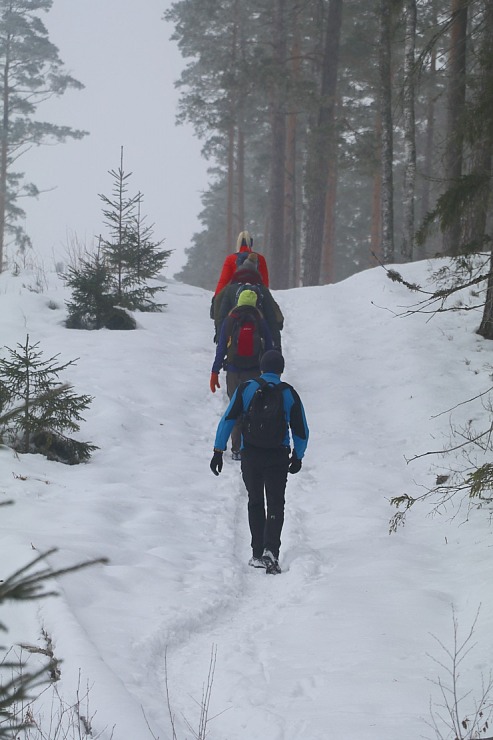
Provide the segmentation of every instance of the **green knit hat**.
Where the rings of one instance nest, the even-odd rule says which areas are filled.
[[[255,307],[257,302],[257,296],[256,292],[248,289],[244,289],[240,294],[238,298],[237,305],[240,306],[251,306]]]

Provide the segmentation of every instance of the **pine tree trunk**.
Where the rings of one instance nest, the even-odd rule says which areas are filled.
[[[296,160],[297,142],[296,138],[297,120],[297,116],[294,112],[287,116],[286,151],[285,180],[285,189],[284,206],[285,210],[284,221],[284,241],[286,253],[286,259],[288,263],[288,285],[285,287],[293,287],[294,283],[294,266],[296,261],[297,249],[296,218]]]
[[[372,180],[372,198],[371,215],[370,238],[370,258],[369,262],[370,266],[374,266],[383,260],[382,247],[381,217],[382,213],[382,171],[381,164],[375,168]],[[375,125],[375,137],[376,161],[381,163],[381,143],[382,139],[381,126],[381,118],[380,111],[377,110]]]
[[[343,0],[330,0],[327,19],[322,72],[320,103],[317,122],[309,137],[305,181],[305,187],[307,200],[306,217],[306,236],[303,285],[319,285],[321,280],[322,258],[328,185],[330,169],[334,167],[334,158],[336,150],[335,139],[335,116],[338,66]]]
[[[288,260],[288,287],[298,286],[300,253],[299,252],[297,218],[297,156],[298,144],[297,139],[298,117],[297,110],[287,113],[285,180],[285,214],[284,218],[285,244]],[[292,84],[295,85],[300,81],[301,61],[300,7],[299,2],[294,2],[292,10],[292,21],[291,33],[293,40],[290,51]]]
[[[446,188],[451,187],[458,182],[462,174],[464,131],[464,120],[466,97],[466,66],[467,22],[468,8],[464,0],[452,0],[451,17],[452,15],[447,100],[447,130],[445,168],[445,174]],[[460,217],[458,216],[444,232],[443,237],[443,250],[446,255],[457,255],[460,250]]]
[[[422,221],[430,209],[430,183],[433,171],[433,161],[435,125],[435,111],[437,64],[437,53],[435,44],[430,54],[429,79],[429,88],[427,93],[425,141],[423,163],[422,169],[423,175],[423,181],[421,191],[420,204],[420,220]],[[437,0],[432,0],[432,25],[437,26]],[[415,256],[420,259],[425,257],[424,247],[418,246],[419,253]]]
[[[244,191],[245,169],[244,165],[245,151],[245,140],[243,128],[240,122],[238,130],[237,163],[237,232],[241,231],[246,228],[245,219],[245,198]]]
[[[336,241],[336,213],[337,191],[337,181],[338,177],[337,166],[337,156],[336,152],[331,158],[332,165],[329,169],[325,210],[325,218],[323,246],[321,264],[321,283],[324,284],[335,282],[335,263]]]
[[[392,0],[380,0],[380,58],[379,62],[380,82],[381,149],[381,212],[382,246],[381,250],[384,264],[393,262],[394,257],[393,168],[393,138],[391,56],[392,20],[391,10],[392,6]]]
[[[0,139],[0,274],[3,270],[4,262],[5,237],[6,221],[7,191],[8,149],[8,134],[10,113],[9,108],[9,78],[10,74],[8,49],[7,48],[3,71],[3,94],[2,129]]]
[[[415,109],[415,87],[414,83],[415,67],[415,48],[417,15],[416,0],[406,0],[405,7],[405,48],[403,106],[404,120],[404,158],[405,162],[404,175],[403,220],[402,253],[405,260],[412,261],[414,253],[415,213],[416,154]]]
[[[227,177],[227,192],[226,215],[226,251],[229,252],[234,248],[233,225],[234,201],[234,170],[235,172],[234,161],[235,129],[234,124],[231,124],[228,133]]]
[[[286,119],[284,82],[286,59],[286,30],[285,26],[286,0],[274,0],[274,23],[273,30],[274,64],[277,69],[277,77],[273,87],[271,102],[271,171],[269,195],[270,247],[270,256],[269,277],[272,288],[288,288],[289,264],[285,254],[284,211],[286,145]]]
[[[486,297],[483,313],[480,325],[477,331],[478,334],[489,340],[493,340],[493,247],[490,254],[489,276],[488,279]]]
[[[484,247],[489,204],[491,199],[493,147],[493,6],[489,1],[485,8],[482,36],[483,41],[479,58],[481,66],[481,75],[477,98],[480,103],[482,114],[477,124],[480,128],[480,134],[473,153],[473,165],[472,174],[476,175],[480,184],[480,188],[472,206],[466,216],[464,239],[466,243],[478,250]],[[493,339],[493,247],[492,247],[489,270],[490,270],[485,304],[481,323],[477,333],[488,339]]]

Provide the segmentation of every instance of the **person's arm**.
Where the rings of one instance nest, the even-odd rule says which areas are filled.
[[[225,258],[220,276],[215,290],[214,295],[217,295],[230,281],[235,271],[236,267],[236,254],[231,254]]]
[[[295,389],[291,387],[289,388],[292,398],[292,403],[289,409],[289,426],[290,426],[294,450],[298,459],[301,460],[305,453],[307,447],[309,436],[309,431],[303,405],[299,396]]]
[[[218,342],[216,350],[215,358],[213,363],[211,372],[219,374],[220,371],[223,366],[223,363],[227,353],[227,340],[228,336],[227,323],[226,318],[221,325]]]
[[[273,347],[275,349],[280,349],[281,345],[281,341],[280,332],[276,317],[274,306],[274,300],[269,290],[270,289],[262,288],[262,310],[270,330]]]
[[[257,253],[258,255],[258,270],[262,278],[263,283],[268,289],[269,285],[269,275],[268,270],[267,263],[263,255]]]
[[[243,394],[244,384],[240,384],[234,393],[227,408],[220,421],[217,430],[214,445],[214,450],[223,451],[227,450],[227,443],[233,428],[238,418],[243,412]]]

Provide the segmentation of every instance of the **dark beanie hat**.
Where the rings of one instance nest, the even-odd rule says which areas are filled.
[[[260,368],[262,372],[269,372],[281,375],[284,370],[285,365],[283,356],[279,351],[275,350],[269,350],[263,354],[260,363]]]

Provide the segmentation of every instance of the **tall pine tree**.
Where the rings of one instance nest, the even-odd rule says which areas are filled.
[[[31,242],[17,221],[25,215],[18,202],[20,196],[38,195],[39,191],[35,185],[23,182],[23,175],[13,170],[14,163],[32,146],[62,142],[68,138],[79,139],[87,133],[70,127],[36,120],[35,115],[39,104],[51,96],[61,96],[69,89],[81,89],[83,85],[65,72],[56,46],[50,42],[46,28],[40,16],[40,12],[48,12],[52,6],[52,0],[0,0],[0,273],[4,267],[5,251],[8,236],[12,236],[19,247],[23,248]]]

